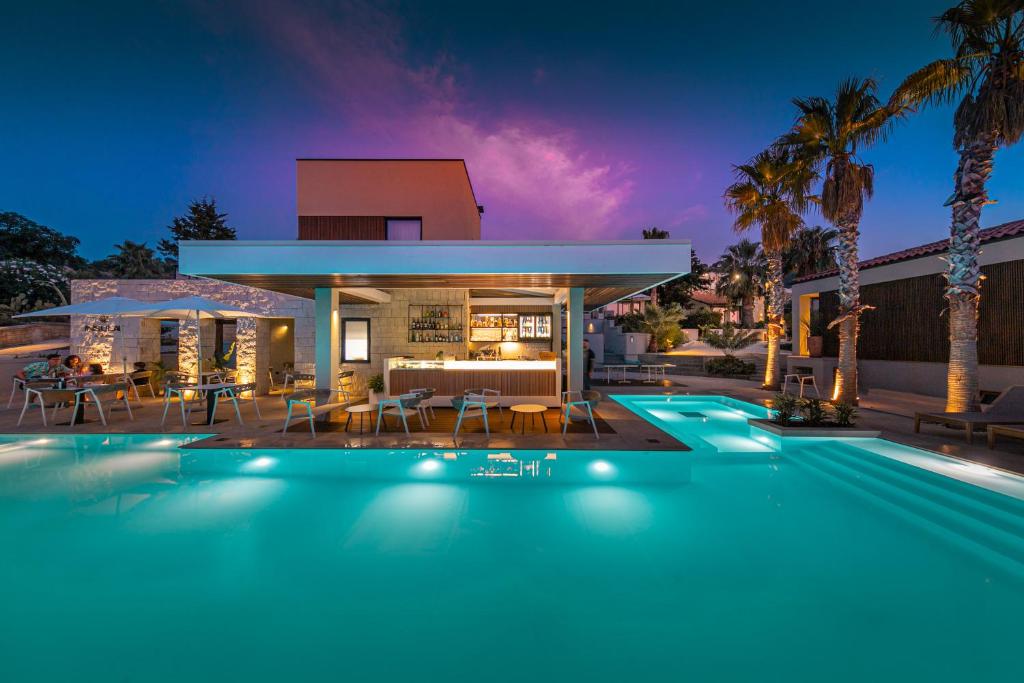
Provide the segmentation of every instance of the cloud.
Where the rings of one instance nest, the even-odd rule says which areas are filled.
[[[255,3],[237,6],[234,12],[244,12],[271,44],[305,78],[305,86],[344,116],[346,125],[370,137],[381,155],[465,157],[480,200],[487,205],[488,236],[545,236],[578,237],[598,236],[616,223],[632,189],[626,164],[607,162],[587,153],[575,130],[557,126],[542,117],[508,120],[486,112],[487,104],[473,101],[460,86],[461,67],[451,55],[443,53],[419,62],[409,55],[403,24],[394,14],[377,5],[351,0],[337,4],[333,11],[295,6],[284,2]]]

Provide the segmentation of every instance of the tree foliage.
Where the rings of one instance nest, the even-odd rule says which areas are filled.
[[[784,271],[794,277],[803,277],[822,272],[833,270],[837,267],[837,246],[836,242],[839,235],[838,231],[832,228],[817,226],[803,229],[795,234],[790,244],[783,252]]]
[[[237,240],[236,230],[227,224],[227,214],[218,212],[214,198],[203,197],[190,203],[186,215],[175,217],[169,227],[173,239],[161,239],[157,249],[167,258],[176,262],[178,255],[178,242],[182,240]]]
[[[643,313],[643,329],[651,335],[651,344],[652,350],[657,351],[663,349],[671,342],[678,340],[680,336],[673,330],[680,330],[679,323],[684,317],[684,312],[679,304],[673,303],[666,306],[660,306],[652,303],[647,305]]]
[[[40,264],[62,268],[76,268],[84,265],[84,260],[76,253],[80,242],[77,238],[63,234],[47,226],[41,225],[15,212],[1,212],[0,217],[0,260],[19,259],[27,259]]]
[[[157,257],[153,249],[149,248],[146,243],[137,243],[126,239],[123,243],[115,245],[116,252],[96,264],[98,270],[110,277],[129,279],[163,278],[174,274],[174,265]]]

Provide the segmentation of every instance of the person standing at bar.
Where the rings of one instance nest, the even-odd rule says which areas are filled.
[[[585,339],[583,341],[584,369],[583,386],[585,390],[591,390],[591,376],[596,355],[590,347],[589,340]]]

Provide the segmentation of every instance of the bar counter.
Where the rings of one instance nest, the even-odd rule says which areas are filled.
[[[436,388],[435,398],[430,402],[436,405],[448,405],[452,396],[461,396],[465,390],[482,388],[495,389],[501,391],[501,404],[506,405],[517,403],[537,403],[550,406],[560,405],[559,372],[559,362],[554,360],[510,360],[506,361],[448,360],[413,360],[401,358],[390,358],[385,379],[388,396],[396,396],[415,388]]]

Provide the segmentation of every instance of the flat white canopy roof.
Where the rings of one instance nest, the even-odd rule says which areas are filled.
[[[423,287],[468,288],[584,287],[587,308],[594,308],[644,290],[689,272],[691,244],[686,239],[588,242],[426,241],[407,242],[363,241],[182,241],[179,245],[179,271],[184,274],[232,282],[312,298],[315,287],[419,288]]]

